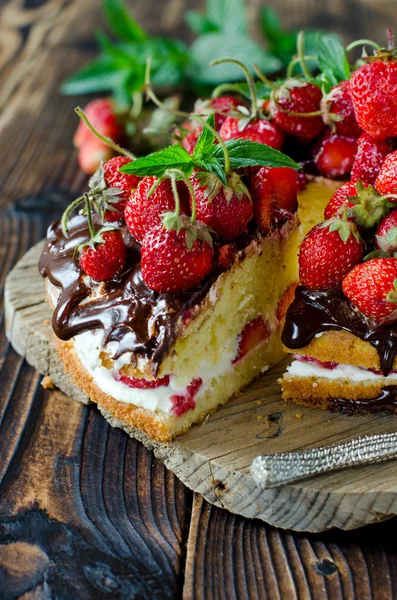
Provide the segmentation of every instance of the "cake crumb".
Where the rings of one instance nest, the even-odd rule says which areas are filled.
[[[51,323],[50,319],[44,319],[43,322],[43,324],[48,325],[52,324]]]
[[[256,417],[256,421],[257,420],[259,421],[263,419],[263,416],[261,415],[257,415]]]
[[[263,400],[258,400],[256,404],[258,405],[256,406],[260,406],[263,405]]]
[[[44,376],[41,382],[42,387],[45,389],[53,389],[55,388],[54,384],[52,380],[49,376]]]
[[[301,420],[303,418],[303,414],[302,413],[298,413],[295,415],[298,420]]]

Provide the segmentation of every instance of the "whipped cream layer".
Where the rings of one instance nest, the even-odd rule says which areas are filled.
[[[314,363],[301,360],[295,360],[287,368],[288,374],[294,377],[312,377],[323,378],[331,380],[341,379],[356,382],[363,382],[376,381],[384,383],[389,381],[393,382],[397,382],[397,373],[391,373],[386,377],[381,374],[374,373],[371,371],[353,365],[345,364],[339,364],[335,367],[331,369],[320,366]]]
[[[183,378],[176,375],[170,375],[168,384],[152,389],[134,388],[116,379],[122,366],[130,363],[130,356],[126,353],[114,362],[114,367],[109,369],[103,366],[100,356],[104,348],[111,357],[113,344],[109,343],[103,348],[104,333],[100,330],[84,332],[73,338],[76,353],[83,365],[90,374],[98,387],[105,393],[111,396],[116,400],[137,406],[153,412],[158,411],[168,416],[174,414],[174,405],[172,401],[173,396],[186,394],[187,388],[194,379],[201,379],[202,383],[195,397],[196,405],[209,388],[213,379],[219,377],[232,368],[232,361],[236,353],[236,348],[231,352],[225,352],[219,364],[213,365],[204,360],[201,364],[198,372]]]

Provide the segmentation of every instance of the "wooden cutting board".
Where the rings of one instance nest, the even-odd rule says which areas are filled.
[[[246,389],[243,395],[231,401],[199,425],[193,426],[188,432],[171,443],[155,443],[139,431],[127,432],[148,447],[189,487],[204,496],[209,502],[243,516],[259,518],[274,526],[296,530],[318,532],[334,527],[350,529],[389,518],[397,513],[397,462],[393,461],[364,467],[357,467],[269,490],[259,490],[250,474],[249,466],[256,455],[305,449],[332,443],[345,441],[359,435],[397,430],[397,416],[381,415],[344,416],[284,403],[277,381],[285,369],[285,363],[279,365]],[[90,402],[68,378],[64,372],[53,343],[50,323],[51,311],[45,301],[44,283],[36,268],[43,243],[39,243],[27,253],[8,276],[5,293],[7,336],[16,350],[43,375],[49,375],[56,386],[72,398],[84,403]],[[120,425],[106,415],[112,425]]]

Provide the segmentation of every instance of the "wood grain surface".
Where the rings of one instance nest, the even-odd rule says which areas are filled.
[[[396,519],[356,531],[311,535],[283,532],[257,521],[234,516],[192,494],[145,448],[119,430],[111,429],[94,407],[83,407],[56,391],[42,390],[39,376],[10,347],[1,328],[0,335],[0,599],[100,598],[209,598],[330,599],[389,600],[397,597]],[[61,212],[62,206],[82,189],[86,179],[78,170],[71,143],[76,121],[72,111],[77,99],[58,96],[59,82],[94,54],[93,32],[100,23],[100,2],[93,0],[3,0],[0,4],[0,204],[4,207],[0,220],[0,286],[8,272],[29,247],[43,237],[47,223]],[[380,38],[384,28],[395,20],[395,0],[330,0],[314,2],[310,0],[273,1],[287,26],[320,25],[341,30],[347,38],[372,36]],[[175,0],[130,2],[136,16],[153,32],[176,32],[185,39],[189,35],[181,17],[185,7],[199,6],[202,2]],[[250,1],[251,16],[263,0]],[[1,299],[0,312],[3,321],[3,303]]]

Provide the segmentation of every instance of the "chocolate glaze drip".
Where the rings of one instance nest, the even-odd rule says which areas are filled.
[[[64,236],[59,222],[54,223],[48,230],[46,243],[40,259],[39,268],[41,275],[48,278],[61,292],[53,316],[52,323],[55,334],[62,340],[68,340],[80,333],[88,330],[101,329],[105,330],[105,342],[118,342],[118,349],[114,359],[126,352],[151,359],[155,375],[162,360],[176,336],[175,325],[178,317],[199,303],[206,294],[219,273],[216,266],[207,278],[195,289],[175,294],[159,294],[148,288],[143,280],[140,267],[140,246],[129,234],[127,230],[123,232],[128,251],[128,267],[120,277],[102,284],[100,295],[94,296],[93,292],[98,285],[93,283],[81,270],[75,254],[75,247],[89,239],[86,217],[76,216],[70,222],[68,239]],[[246,247],[252,239],[252,235],[246,234],[239,240],[238,249]]]
[[[298,350],[309,344],[316,334],[330,330],[344,330],[350,332],[364,341],[369,342],[377,351],[379,356],[381,369],[386,377],[393,368],[394,359],[397,355],[397,324],[377,325],[364,317],[340,291],[327,290],[323,291],[311,290],[299,285],[296,291],[294,300],[287,313],[285,325],[282,335],[282,341],[287,348]]]
[[[393,412],[397,410],[397,386],[391,386],[382,388],[381,394],[375,398],[365,399],[359,399],[353,400],[349,399],[335,398],[330,399],[329,409],[333,412],[339,412],[350,415],[368,412],[374,413],[381,412]]]

